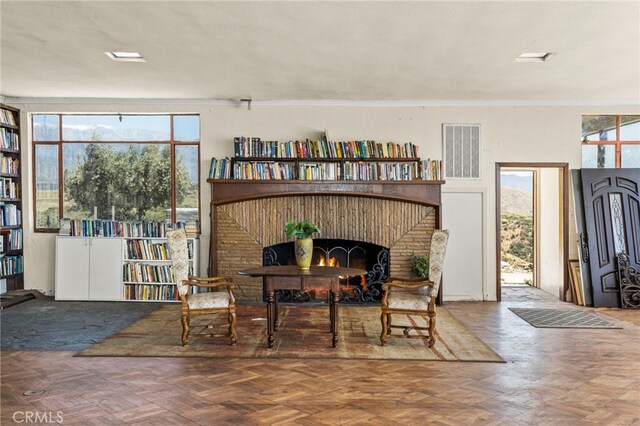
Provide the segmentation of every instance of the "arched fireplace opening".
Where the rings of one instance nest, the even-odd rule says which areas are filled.
[[[338,266],[358,268],[368,271],[365,277],[340,277],[340,303],[379,303],[382,296],[381,286],[388,279],[390,267],[390,260],[389,249],[379,245],[361,241],[337,239],[314,239],[314,245],[312,265],[323,266]],[[294,242],[286,242],[263,248],[263,266],[280,265],[295,265]],[[328,300],[328,288],[313,288],[303,292],[295,290],[278,290],[276,296],[281,302],[313,302],[322,303]],[[263,287],[263,300],[266,301],[266,294]]]

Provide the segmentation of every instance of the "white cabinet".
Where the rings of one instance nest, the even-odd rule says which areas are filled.
[[[55,300],[122,300],[122,238],[110,238],[68,237],[64,236],[56,238]]]

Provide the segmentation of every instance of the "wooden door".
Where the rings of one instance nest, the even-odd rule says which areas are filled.
[[[629,255],[632,266],[640,267],[640,169],[582,169],[582,183],[589,258],[594,306],[620,307],[619,287],[616,274],[616,254],[623,250]]]

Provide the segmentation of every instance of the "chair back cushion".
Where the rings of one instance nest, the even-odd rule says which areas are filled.
[[[432,237],[429,255],[429,280],[433,282],[434,284],[432,291],[431,297],[436,297],[440,286],[445,255],[449,232],[448,230],[434,230]]]
[[[168,230],[166,233],[170,256],[172,261],[173,274],[180,296],[185,296],[188,290],[188,286],[182,285],[183,281],[188,279],[189,264],[187,240],[185,229],[177,229],[175,230]]]

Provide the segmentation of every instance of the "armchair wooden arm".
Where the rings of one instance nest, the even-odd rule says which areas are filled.
[[[434,286],[434,282],[430,281],[431,280],[425,278],[409,279],[393,277],[390,277],[387,281],[382,287],[383,291],[390,290],[391,287],[396,287],[408,289],[416,289],[424,287],[428,287],[432,288]]]
[[[195,286],[205,288],[213,288],[217,287],[226,286],[230,290],[235,288],[231,278],[227,277],[208,277],[188,276],[188,279],[183,281],[183,285]]]

